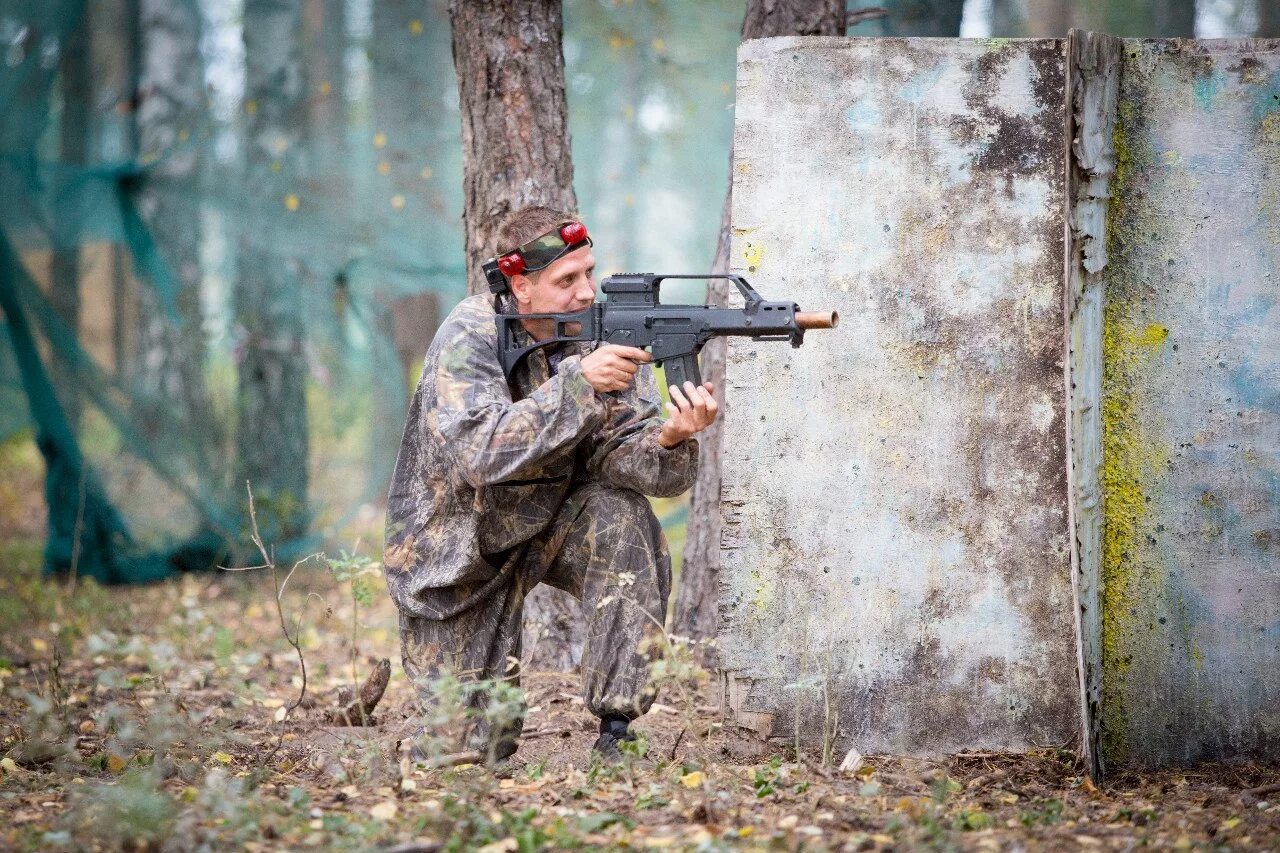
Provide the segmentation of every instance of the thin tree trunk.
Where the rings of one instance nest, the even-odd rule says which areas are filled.
[[[285,255],[275,236],[290,199],[298,204],[290,178],[304,153],[300,138],[307,125],[307,104],[299,46],[302,0],[247,0],[243,13],[246,71],[245,182],[247,221],[240,238],[235,318],[243,339],[239,368],[237,443],[238,483],[251,482],[263,535],[275,541],[303,533],[308,522],[308,436],[306,402],[307,365],[303,347],[302,297],[299,259]]]
[[[138,208],[154,240],[159,260],[139,293],[139,358],[137,368],[144,409],[166,407],[189,428],[186,435],[169,437],[182,443],[195,458],[198,472],[210,471],[210,450],[217,441],[211,431],[215,422],[203,375],[205,353],[202,334],[199,261],[200,223],[197,203],[200,169],[199,145],[196,139],[204,111],[203,69],[199,47],[201,24],[197,8],[185,0],[139,0],[141,57],[138,79],[137,139],[142,162],[154,162],[138,194]],[[161,422],[158,417],[142,417],[143,425]],[[168,289],[172,302],[161,296],[160,289]]]
[[[1254,35],[1259,38],[1271,38],[1280,37],[1280,0],[1256,0],[1256,14],[1257,18]]]
[[[701,450],[699,471],[692,495],[681,579],[678,591],[672,628],[677,635],[702,639],[716,635],[719,572],[720,504],[723,418],[719,420],[699,436]],[[846,20],[845,3],[831,0],[749,0],[743,21],[742,40],[787,35],[844,35]],[[725,345],[724,339],[715,339],[702,351],[701,368],[705,380],[714,383],[716,398],[724,407]],[[713,272],[727,272],[729,265],[732,182],[731,177],[722,212],[720,234],[712,267]],[[708,291],[708,304],[722,306],[728,303],[728,282],[712,281]]]
[[[530,0],[519,5],[499,0],[450,0],[454,60],[459,83],[464,173],[464,226],[469,293],[487,291],[479,265],[496,250],[495,231],[508,214],[530,203],[566,210],[576,210],[565,87],[560,0]],[[582,634],[577,605],[569,595],[544,585],[534,590],[525,603],[525,665],[546,669],[569,669],[580,660]]]
[[[72,31],[61,56],[60,79],[63,106],[59,126],[60,159],[68,168],[83,169],[89,165],[90,118],[93,81],[90,45],[91,10],[87,6],[79,23]],[[80,245],[82,218],[85,214],[76,192],[61,193],[54,224],[55,245],[52,260],[50,303],[67,326],[78,338],[80,322]],[[54,359],[51,374],[72,430],[78,432],[83,404],[78,386],[78,378],[60,359]]]
[[[1025,35],[1028,23],[1024,20],[1025,6],[1023,0],[991,0],[991,27],[990,32],[993,37],[1013,37]]]
[[[1028,11],[1027,19],[1026,35],[1031,37],[1064,38],[1070,26],[1070,0],[1027,0],[1026,6]]]
[[[1103,31],[1121,37],[1148,38],[1175,37],[1193,37],[1195,28],[1195,4],[1186,0],[1132,0],[1128,2],[1115,2],[1111,0],[1080,0],[1075,9],[1079,24],[1082,28]]]
[[[945,37],[958,37],[963,10],[964,0],[885,0],[881,4],[890,12],[885,19],[884,34],[891,36]]]

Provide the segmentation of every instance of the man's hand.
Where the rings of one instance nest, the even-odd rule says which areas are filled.
[[[631,385],[639,368],[639,363],[652,361],[652,355],[643,349],[621,345],[605,344],[581,359],[582,374],[597,392],[623,391]]]
[[[692,382],[685,382],[683,392],[675,385],[669,386],[671,401],[666,405],[671,418],[664,422],[658,437],[659,444],[668,449],[672,448],[697,433],[709,427],[716,419],[718,407],[713,395],[713,383],[707,382],[700,386],[694,386]]]

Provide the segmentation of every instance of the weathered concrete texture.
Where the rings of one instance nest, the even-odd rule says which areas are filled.
[[[1280,756],[1280,42],[1126,41],[1121,79],[1116,181],[1113,186],[1104,316],[1103,483],[1105,492],[1102,747],[1108,762],[1150,765],[1252,753]]]
[[[1102,273],[1107,263],[1107,215],[1116,166],[1114,141],[1123,41],[1115,37],[1073,30],[1068,37],[1068,82],[1066,94],[1070,114],[1071,138],[1068,202],[1071,206],[1068,237],[1067,296],[1071,415],[1068,424],[1072,530],[1072,561],[1076,595],[1080,660],[1081,696],[1089,729],[1080,750],[1091,776],[1101,775],[1098,745],[1103,676],[1101,638],[1101,553],[1103,528],[1101,391],[1103,370],[1102,335],[1104,282]]]
[[[739,719],[775,736],[820,745],[836,729],[835,747],[923,754],[978,748],[1018,748],[1080,739],[1081,721],[1069,551],[1064,317],[1065,169],[1064,43],[1059,40],[769,39],[740,48],[735,142],[733,264],[769,298],[794,298],[804,308],[838,308],[842,323],[834,333],[814,333],[801,350],[737,342],[730,348],[723,493],[721,650],[729,701]]]

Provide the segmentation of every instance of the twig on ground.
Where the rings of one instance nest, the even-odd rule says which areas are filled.
[[[448,767],[454,767],[466,764],[478,764],[482,762],[484,757],[481,752],[473,750],[443,755],[430,759],[425,762],[428,769],[438,769]]]
[[[1247,789],[1242,792],[1243,794],[1258,797],[1273,793],[1280,792],[1280,783],[1273,783]]]
[[[559,728],[537,729],[523,731],[520,736],[522,740],[536,739],[536,738],[566,735],[572,733],[572,729],[565,727]]]
[[[668,761],[673,761],[675,760],[678,748],[686,732],[686,728],[681,728],[671,748]]]
[[[298,697],[286,709],[281,722],[281,729],[274,747],[263,759],[260,766],[265,766],[271,762],[282,747],[286,727],[290,716],[302,703],[305,698],[308,684],[305,660],[301,646],[298,632],[290,633],[282,608],[282,596],[284,588],[298,567],[320,554],[311,554],[294,563],[282,583],[279,579],[273,552],[269,552],[262,539],[256,517],[256,510],[250,483],[246,480],[251,524],[251,539],[264,560],[263,565],[253,568],[270,568],[275,592],[275,605],[281,628],[286,640],[294,649],[300,662],[302,683]],[[234,570],[226,567],[219,567],[225,570]]]
[[[370,724],[373,713],[383,696],[388,685],[391,671],[390,659],[382,658],[360,689],[358,697],[350,697],[350,689],[344,688],[346,699],[340,698],[338,708],[329,710],[326,716],[326,722],[333,725],[362,726]]]

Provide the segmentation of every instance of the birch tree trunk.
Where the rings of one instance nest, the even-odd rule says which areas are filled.
[[[243,16],[246,68],[244,137],[246,222],[239,239],[236,321],[242,341],[238,375],[237,492],[247,480],[252,485],[263,535],[269,541],[299,535],[307,525],[308,433],[305,392],[307,369],[304,349],[299,259],[282,254],[283,240],[273,239],[293,192],[288,176],[297,171],[293,166],[306,155],[301,141],[308,117],[299,45],[302,0],[246,0]]]
[[[562,42],[562,13],[560,0],[532,0],[518,4],[495,0],[450,0],[454,60],[459,85],[464,163],[464,227],[469,293],[488,291],[479,265],[496,250],[495,232],[507,214],[532,203],[569,211],[576,210],[568,126]],[[570,669],[581,659],[582,629],[577,603],[567,594],[544,585],[534,590],[525,602],[524,665],[537,669]]]
[[[692,494],[682,573],[676,601],[672,631],[681,636],[703,639],[716,635],[719,564],[721,463],[723,438],[722,417],[699,436],[701,448],[699,473]],[[743,21],[742,40],[787,35],[844,35],[846,20],[845,2],[836,0],[749,0]],[[717,337],[703,349],[701,368],[704,379],[714,384],[717,400],[724,408],[725,340]],[[729,262],[732,177],[723,206],[720,233],[711,271],[722,273],[728,270]],[[728,282],[714,279],[708,288],[708,304],[722,306],[727,304]]]
[[[136,118],[136,135],[141,161],[152,164],[138,194],[138,209],[155,243],[159,261],[139,294],[139,357],[137,367],[143,410],[165,407],[187,427],[186,435],[172,436],[194,452],[198,471],[208,472],[212,469],[211,450],[217,441],[212,432],[215,422],[203,377],[204,353],[200,298],[200,227],[198,203],[201,164],[197,137],[204,110],[203,68],[199,46],[201,27],[198,9],[187,0],[138,0],[141,57],[136,84],[139,100]],[[159,439],[158,417],[142,417],[141,421],[153,441]],[[176,313],[164,304],[158,289],[169,289]],[[174,452],[158,447],[157,452]]]

